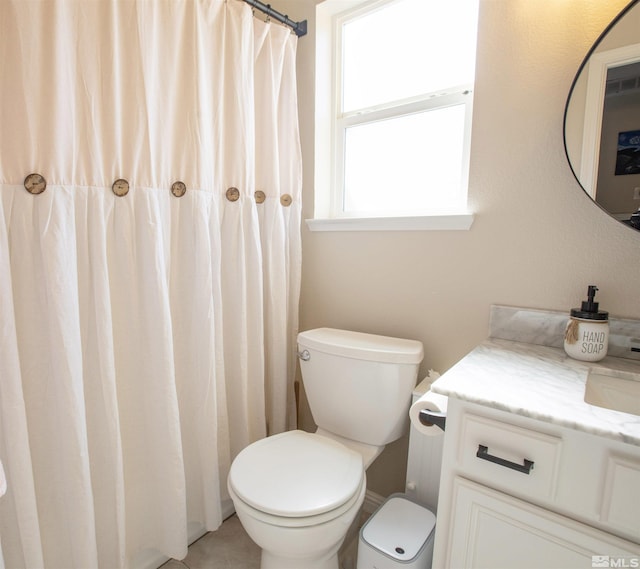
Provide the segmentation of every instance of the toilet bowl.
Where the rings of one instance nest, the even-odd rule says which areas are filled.
[[[366,477],[361,455],[339,443],[321,435],[295,430],[263,439],[243,450],[234,461],[228,479],[228,489],[241,523],[254,542],[262,548],[261,569],[334,569],[338,567],[337,553],[351,524],[357,515],[364,500],[366,489]]]
[[[238,516],[248,535],[262,548],[261,569],[338,569],[338,551],[364,500],[366,489],[366,469],[388,443],[398,439],[406,430],[411,397],[423,351],[421,342],[325,328],[303,332],[298,335],[298,346],[302,376],[312,414],[318,428],[316,434],[295,430],[271,436],[253,443],[240,452],[231,465],[227,486]]]

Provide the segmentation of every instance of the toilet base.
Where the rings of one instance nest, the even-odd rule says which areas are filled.
[[[261,549],[261,569],[339,569],[338,552],[344,541],[351,525],[361,508],[366,493],[366,477],[364,477],[357,495],[351,503],[350,507],[337,517],[324,522],[296,527],[278,525],[274,522],[281,521],[276,517],[270,520],[268,515],[254,510],[237,498],[230,486],[229,490],[239,519],[248,535]]]
[[[337,550],[341,544],[338,544],[336,550],[318,559],[310,559],[284,558],[262,550],[261,562],[260,569],[301,569],[302,566],[305,569],[339,569],[339,564]]]
[[[256,524],[256,520],[249,516],[240,508],[237,512],[238,516],[247,533],[261,549],[261,560],[260,569],[339,569],[338,552],[346,537],[347,531],[360,509],[365,494],[362,493],[354,507],[347,515],[320,525],[303,528],[286,528],[260,524]]]

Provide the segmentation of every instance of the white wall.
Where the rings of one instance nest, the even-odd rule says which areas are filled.
[[[562,124],[565,102],[573,78],[590,45],[628,0],[480,0],[480,23],[470,176],[470,203],[477,217],[470,231],[355,233],[311,233],[303,226],[303,274],[300,329],[330,326],[422,340],[426,351],[420,377],[430,368],[444,372],[487,336],[490,304],[498,304],[568,311],[584,298],[588,284],[598,284],[601,308],[616,316],[640,318],[640,234],[618,223],[592,203],[573,178],[563,151]],[[305,217],[313,216],[313,130],[314,0],[277,0],[277,6],[295,19],[309,19],[310,33],[299,42],[299,88],[304,167]],[[381,494],[403,489],[406,440],[387,449],[369,471],[369,488]],[[308,412],[303,409],[302,426],[311,428]]]

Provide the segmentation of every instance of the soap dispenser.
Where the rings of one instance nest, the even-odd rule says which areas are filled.
[[[588,290],[588,300],[581,302],[581,308],[570,309],[570,317],[565,331],[564,346],[565,352],[574,359],[592,362],[599,361],[607,355],[609,338],[609,331],[608,312],[598,310],[599,303],[594,301],[595,294],[598,289],[595,285],[589,285]]]

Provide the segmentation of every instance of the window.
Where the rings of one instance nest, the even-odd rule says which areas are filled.
[[[391,225],[395,228],[406,228],[406,223],[379,221],[390,218],[445,217],[464,218],[461,223],[469,228],[471,216],[467,214],[466,205],[475,59],[478,0],[326,0],[317,6],[316,87],[316,217],[334,220],[377,219],[376,226]],[[375,226],[369,221],[362,228]]]

